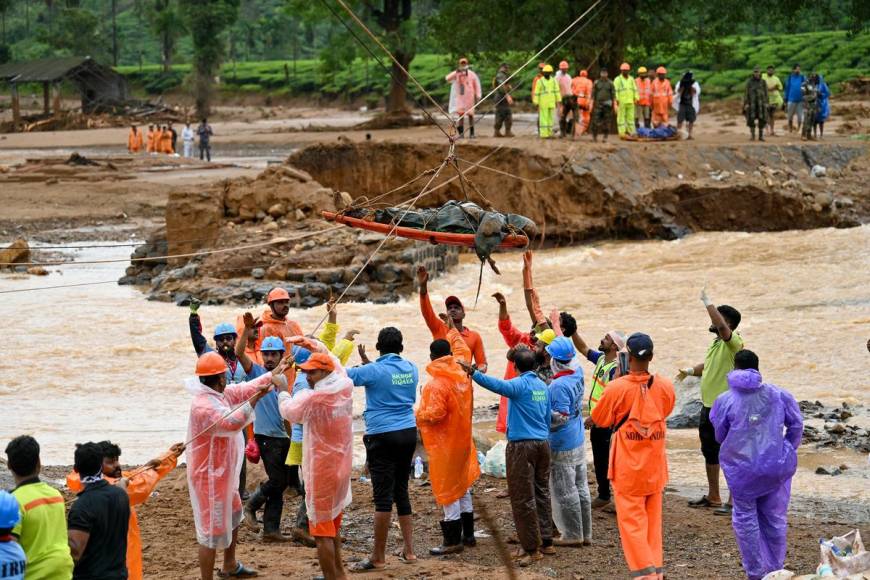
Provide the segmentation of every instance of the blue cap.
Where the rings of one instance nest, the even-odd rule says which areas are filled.
[[[214,336],[215,338],[222,335],[227,335],[231,334],[233,335],[237,335],[236,329],[234,325],[224,322],[226,323],[221,323],[216,326],[214,332]]]
[[[571,361],[576,355],[576,351],[572,342],[569,338],[562,336],[554,339],[546,348],[547,353],[553,358],[559,361]]]
[[[279,337],[273,336],[269,336],[264,339],[261,344],[260,350],[261,352],[270,351],[278,351],[283,352],[286,350],[283,341]]]
[[[643,333],[634,333],[626,340],[626,347],[630,355],[638,359],[645,360],[649,360],[653,354],[653,342],[651,337]]]
[[[19,504],[17,500],[13,495],[6,491],[0,491],[0,529],[13,529],[20,519],[20,515]]]
[[[294,345],[291,350],[295,361],[298,364],[302,364],[306,362],[309,358],[311,356],[311,352],[307,349],[298,345]]]

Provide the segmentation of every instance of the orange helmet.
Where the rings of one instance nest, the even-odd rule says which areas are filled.
[[[656,69],[656,73],[659,74],[667,74],[667,70],[665,67],[661,66]]]
[[[583,77],[588,77],[588,71],[584,69],[580,71],[580,76]]]
[[[631,69],[630,65],[629,64],[624,62],[620,66],[620,71],[630,71]]]
[[[274,288],[267,294],[267,304],[277,300],[290,300],[289,293],[283,288]]]
[[[567,70],[569,67],[569,63],[565,60],[564,60],[559,63],[559,69],[563,70]]]
[[[205,353],[198,358],[195,371],[196,376],[209,376],[223,374],[227,369],[227,365],[223,358],[216,352],[211,351],[206,353]]]
[[[540,62],[539,61],[538,68],[542,70],[546,65],[548,63],[544,62]]]

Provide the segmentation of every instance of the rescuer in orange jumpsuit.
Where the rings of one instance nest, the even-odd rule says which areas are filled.
[[[142,468],[122,473],[119,460],[121,448],[109,441],[104,441],[99,444],[103,449],[103,476],[112,486],[123,477],[128,480],[126,491],[129,497],[130,513],[127,541],[126,562],[129,580],[143,580],[142,552],[140,532],[135,506],[145,502],[161,479],[176,467],[178,458],[184,450],[183,444],[179,443],[172,446],[169,451],[145,464]],[[73,471],[68,474],[66,480],[67,487],[72,491],[77,493],[84,489],[77,472]]]
[[[580,114],[580,120],[576,129],[576,135],[582,135],[589,127],[592,108],[593,104],[592,95],[593,82],[588,77],[588,73],[586,69],[580,70],[579,75],[572,80],[572,92],[577,98],[577,102]]]
[[[166,154],[170,154],[174,153],[172,146],[172,135],[170,131],[166,125],[161,128],[160,139],[160,143],[159,152]]]
[[[673,102],[673,90],[670,81],[666,78],[667,70],[663,67],[658,67],[656,71],[657,78],[652,81],[651,86],[652,118],[652,123],[653,127],[657,127],[668,124],[669,112]]]
[[[625,341],[629,357],[629,373],[609,383],[591,414],[592,421],[599,427],[613,427],[613,433],[610,454],[609,478],[612,483],[622,546],[632,579],[650,580],[663,578],[662,504],[663,491],[668,479],[667,459],[665,450],[666,418],[673,410],[675,398],[673,386],[670,380],[659,375],[650,375],[648,368],[653,356],[653,342],[647,334],[635,333]]]
[[[302,327],[297,322],[286,319],[290,306],[290,295],[284,288],[276,287],[267,294],[267,303],[269,308],[265,310],[260,318],[262,324],[259,334],[260,341],[269,336],[277,336],[283,340],[295,336],[303,336]]]
[[[143,139],[142,134],[135,125],[132,125],[128,136],[128,152],[133,153],[138,153],[143,147]]]
[[[157,131],[154,125],[149,125],[148,130],[146,137],[146,151],[149,153],[156,153]]]

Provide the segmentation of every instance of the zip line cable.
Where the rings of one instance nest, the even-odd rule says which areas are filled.
[[[117,284],[118,280],[109,280],[105,281],[78,283],[62,285],[48,286],[21,289],[5,290],[0,291],[0,294],[6,294],[28,292],[55,289],[66,288],[96,285],[113,283],[111,284]]]
[[[604,0],[597,0],[592,5],[540,50],[536,54],[531,57],[505,80],[477,102],[469,109],[472,110],[491,96],[500,88],[511,80],[521,71],[535,60],[572,28],[581,21],[584,17]],[[459,116],[457,121],[461,121],[467,113],[467,112]],[[343,4],[342,0],[337,1]]]
[[[352,28],[348,25],[328,2],[328,0],[319,0],[348,31],[351,35],[369,54],[394,80],[398,80],[392,70],[363,42]],[[426,109],[414,100],[421,112],[447,137],[451,137],[444,129]],[[434,104],[434,100],[410,74],[401,64],[397,63],[407,75]],[[395,63],[397,61],[388,50],[378,43]],[[448,121],[453,125],[453,120],[447,115]],[[435,104],[443,114],[443,109],[436,103]],[[355,18],[355,16],[351,11],[351,16]],[[362,25],[363,29],[366,26]]]

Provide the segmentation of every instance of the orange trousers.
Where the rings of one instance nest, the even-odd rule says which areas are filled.
[[[621,542],[631,577],[636,580],[651,580],[663,578],[662,505],[663,496],[662,492],[646,496],[628,495],[614,490],[614,497]]]

